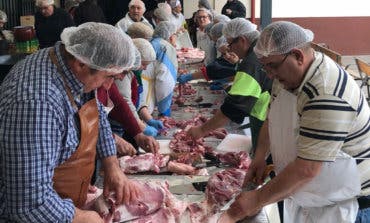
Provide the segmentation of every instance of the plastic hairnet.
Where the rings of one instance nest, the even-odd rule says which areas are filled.
[[[155,17],[159,19],[161,21],[169,21],[170,19],[170,13],[164,8],[156,8],[153,13]]]
[[[312,30],[305,29],[298,25],[294,23],[285,21],[279,21],[270,24],[263,30],[258,41],[254,49],[254,50],[258,58],[274,55],[279,55],[287,53],[294,48],[299,48],[312,41],[314,37]]]
[[[221,47],[225,45],[228,45],[226,38],[223,36],[221,36],[216,42],[216,48],[217,50]]]
[[[179,0],[171,0],[170,3],[171,8],[174,8],[178,6],[178,5],[182,5],[181,4]]]
[[[145,3],[143,1],[139,0],[131,0],[129,3],[128,7],[130,8],[131,6],[136,5],[141,6],[143,9],[145,13],[146,8],[145,7]]]
[[[199,8],[203,7],[204,8],[208,9],[209,10],[213,9],[212,8],[208,0],[199,0],[198,3],[198,4],[200,7]]]
[[[218,39],[223,35],[222,32],[223,28],[225,24],[223,23],[216,23],[218,24],[213,25],[209,32],[209,35],[213,38]]]
[[[236,38],[241,36],[245,36],[250,42],[252,42],[259,37],[259,31],[257,31],[257,25],[254,24],[250,22],[250,21],[243,18],[235,18],[225,25],[223,29],[223,35],[227,38]]]
[[[91,22],[88,22],[76,27],[65,28],[61,34],[61,38],[66,50],[76,58],[90,67],[97,70],[106,71],[114,73],[119,73],[132,67],[134,62],[134,46],[131,38],[124,33],[119,29],[113,26],[107,24]]]
[[[0,21],[5,22],[7,22],[7,15],[4,11],[0,10]]]
[[[136,70],[140,69],[142,60],[141,59],[141,55],[138,49],[135,46],[135,58],[133,66],[132,65],[132,70]]]
[[[141,22],[135,22],[129,26],[127,30],[127,34],[132,38],[140,38],[151,39],[153,35],[153,29],[147,25]]]
[[[160,37],[166,40],[168,40],[172,34],[173,35],[176,31],[176,25],[171,22],[167,21],[162,21],[156,26],[153,35],[153,37]]]
[[[167,14],[171,14],[172,12],[172,10],[170,5],[166,3],[158,3],[157,7],[163,9],[167,12],[169,13]]]
[[[35,5],[38,7],[46,5],[52,5],[54,4],[54,0],[36,0]]]
[[[141,38],[135,38],[137,39],[133,39],[133,42],[136,47],[140,53],[141,55],[141,60],[149,62],[149,61],[153,61],[156,59],[156,55],[154,49],[149,41],[145,39]]]
[[[214,23],[226,23],[232,20],[227,16],[222,14],[218,14],[214,16]]]

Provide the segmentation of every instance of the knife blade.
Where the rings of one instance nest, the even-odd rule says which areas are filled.
[[[187,104],[179,105],[179,107],[189,107],[187,106],[194,107],[205,108],[209,108],[213,106],[213,103],[200,103],[198,104]]]

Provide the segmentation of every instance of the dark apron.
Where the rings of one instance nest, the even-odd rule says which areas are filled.
[[[81,208],[86,201],[88,188],[95,168],[96,145],[98,138],[98,133],[99,115],[96,100],[95,98],[82,105],[78,112],[80,123],[80,144],[70,158],[54,169],[53,184],[54,188],[61,198],[70,198],[76,207]],[[64,73],[63,73],[59,63],[58,63],[54,48],[49,51],[49,55],[52,61],[57,67],[58,71],[62,77],[68,97],[73,106],[77,108],[70,90],[66,82]]]

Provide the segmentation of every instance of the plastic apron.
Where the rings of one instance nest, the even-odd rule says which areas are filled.
[[[54,169],[53,183],[53,187],[61,198],[71,198],[75,206],[81,208],[86,202],[88,189],[95,167],[96,145],[98,138],[99,116],[96,98],[94,98],[87,102],[78,110],[78,114],[80,122],[80,142],[74,153],[64,162]],[[53,47],[50,53],[51,60],[57,67],[58,71],[62,77],[69,100],[73,106],[77,111],[77,105],[76,105],[70,90],[65,80],[64,74],[58,62]]]
[[[206,66],[211,63],[216,59],[217,54],[215,46],[215,44],[208,36],[205,32],[198,30],[197,31],[196,35],[197,37],[197,48],[199,48],[204,51],[205,51],[205,56],[204,63]]]
[[[146,106],[150,114],[152,114],[154,110],[156,102],[155,93],[155,80],[154,69],[155,69],[154,64],[158,62],[153,62],[148,65],[146,69],[142,72],[141,76],[143,91],[140,96],[139,106],[139,110],[141,107]]]
[[[323,162],[321,172],[311,181],[290,197],[284,200],[284,222],[289,223],[298,223],[310,222],[314,223],[347,222],[354,222],[358,211],[358,203],[355,196],[360,195],[360,179],[355,160],[340,150],[334,162]],[[288,164],[296,159],[296,145],[298,134],[298,115],[296,107],[297,103],[297,96],[283,89],[282,89],[275,100],[271,104],[271,108],[269,114],[269,133],[271,145],[270,149],[277,174],[279,174]]]

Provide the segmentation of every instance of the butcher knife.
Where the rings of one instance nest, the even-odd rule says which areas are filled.
[[[198,104],[187,104],[179,105],[179,107],[189,107],[187,106],[194,107],[205,108],[209,108],[213,106],[213,103],[200,103]]]

